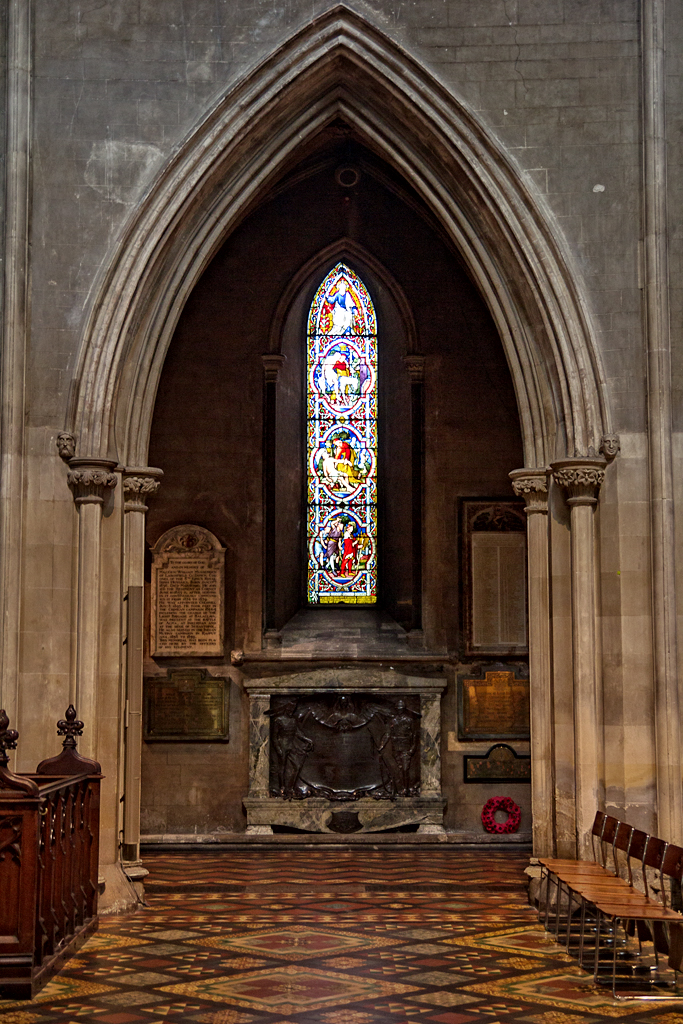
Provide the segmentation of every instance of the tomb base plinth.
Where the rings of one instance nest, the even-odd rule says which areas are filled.
[[[316,797],[289,801],[276,798],[247,798],[243,800],[247,814],[248,828],[263,826],[277,826],[318,833],[346,833],[381,832],[412,826],[438,826],[434,831],[443,831],[443,798],[425,797],[400,797],[393,800],[376,800],[372,798],[365,798],[350,802],[339,802]]]

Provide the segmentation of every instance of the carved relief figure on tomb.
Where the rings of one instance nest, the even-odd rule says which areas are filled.
[[[378,747],[382,760],[382,764],[387,776],[385,785],[393,794],[404,796],[418,795],[419,787],[411,786],[411,763],[416,752],[419,738],[418,714],[409,710],[403,700],[399,699],[396,703],[396,711],[386,719],[386,729],[380,740]]]
[[[393,800],[398,796],[416,796],[420,794],[419,729],[420,718],[419,699],[380,699],[368,694],[321,694],[312,698],[271,698],[274,702],[267,714],[270,719],[270,795],[288,800],[318,797],[338,801],[347,801],[369,796]]]
[[[339,263],[329,272],[315,294],[309,314],[307,375],[308,529],[308,599],[310,603],[375,603],[377,588],[376,546],[377,494],[377,348],[375,308],[363,283],[345,264]]]
[[[375,712],[370,708],[365,714],[357,712],[350,697],[342,695],[335,702],[331,711],[327,705],[312,705],[311,712],[316,720],[329,728],[339,731],[346,731],[366,726]]]
[[[291,700],[274,712],[267,712],[271,717],[271,744],[276,768],[277,784],[277,795],[290,800],[298,795],[296,788],[305,759],[314,746],[312,739],[305,734],[300,726],[307,715],[307,710],[297,712],[297,700]]]

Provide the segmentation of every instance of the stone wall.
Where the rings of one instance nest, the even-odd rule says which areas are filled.
[[[278,335],[276,314],[286,288],[298,270],[339,239],[347,238],[382,267],[373,271],[358,257],[349,261],[363,276],[376,306],[379,332],[380,542],[380,604],[408,629],[411,597],[410,432],[409,380],[403,357],[417,340],[425,356],[424,621],[426,648],[456,657],[463,654],[458,497],[510,496],[508,470],[523,461],[515,398],[502,347],[486,309],[455,256],[436,231],[428,211],[382,162],[348,138],[342,141],[324,136],[315,151],[272,190],[275,195],[244,221],[211,264],[185,307],[167,357],[157,397],[150,446],[150,462],[164,470],[164,481],[148,512],[148,541],[152,545],[168,527],[191,521],[212,530],[226,546],[227,613],[226,648],[259,649],[263,617],[263,539],[261,433],[263,354],[274,335],[286,358],[278,383],[277,469],[280,486],[276,526],[279,567],[275,584],[280,628],[303,603],[305,542],[303,416],[305,330],[308,305],[328,264],[311,271]],[[236,743],[213,752],[200,745],[184,756],[197,784],[177,789],[164,828],[155,809],[167,799],[166,757],[177,763],[179,754],[156,744],[146,749],[143,803],[149,832],[168,832],[182,816],[188,832],[198,816],[213,828],[241,818],[241,794],[232,788],[218,813],[215,792],[225,778],[240,776],[245,721],[237,717]],[[444,789],[450,822],[463,818],[462,800],[474,787],[462,787],[462,750],[451,758]],[[335,180],[335,169],[348,162],[359,168],[362,178],[354,189],[343,189]],[[415,323],[403,323],[382,273],[396,283]],[[165,670],[165,658],[147,661],[148,674]],[[212,659],[212,672],[230,672],[230,665]],[[528,787],[520,787],[525,811],[529,813]],[[464,817],[470,831],[479,824],[469,811]],[[450,678],[451,714],[455,705],[455,683]]]
[[[82,339],[109,262],[125,243],[127,227],[157,175],[223,95],[287,39],[334,6],[322,0],[205,3],[155,0],[14,0],[8,6],[11,68],[29,68],[30,32],[17,39],[18,12],[33,11],[33,78],[30,128],[32,175],[22,173],[22,149],[10,151],[14,183],[29,191],[30,218],[5,234],[6,302],[3,420],[3,521],[6,609],[1,697],[22,730],[21,769],[54,752],[53,724],[76,690],[77,514],[53,440],[71,417],[72,384],[81,374]],[[595,370],[622,452],[608,467],[598,515],[600,583],[600,708],[605,712],[605,788],[608,804],[647,824],[655,801],[655,693],[663,692],[652,641],[651,502],[643,292],[643,191],[640,6],[635,0],[350,0],[346,5],[400,47],[440,85],[444,102],[464,103],[500,147],[500,161],[517,173],[574,275],[597,342],[600,366]],[[121,499],[117,494],[103,515],[102,619],[97,747],[108,778],[104,787],[105,858],[114,859],[119,824],[122,671]],[[575,842],[572,649],[568,512],[559,492],[550,494],[553,665],[552,687],[555,715],[556,830],[569,847]],[[677,501],[682,500],[681,305],[681,50],[683,11],[671,0],[667,4],[668,249],[673,355]],[[233,583],[235,634],[256,641],[261,627],[256,589],[259,486],[235,481],[251,552],[247,597]],[[458,589],[449,565],[439,560],[440,534],[427,536],[429,558],[438,568],[425,616],[445,645]],[[259,366],[247,369],[248,412],[238,424],[252,460],[258,462]],[[100,401],[105,405],[125,395],[138,366],[133,358]],[[10,126],[22,118],[21,88],[10,75],[7,114]],[[200,494],[217,492],[215,479],[199,480],[193,509],[211,525]],[[504,472],[523,464],[505,456],[485,486],[502,488]],[[25,323],[10,300],[30,283],[30,305]],[[151,531],[178,519],[168,504],[152,514]],[[166,503],[183,491],[169,456]],[[441,374],[453,356],[442,350],[433,361]],[[28,270],[16,258],[23,248],[31,253]],[[257,330],[252,340],[257,357],[265,350]],[[482,443],[471,419],[469,443]],[[115,458],[124,438],[108,439]],[[228,530],[231,509],[217,512]],[[126,336],[134,341],[139,324],[132,322]],[[230,527],[236,537],[244,522],[240,517]],[[463,426],[452,416],[452,437]],[[191,466],[192,445],[181,453]]]

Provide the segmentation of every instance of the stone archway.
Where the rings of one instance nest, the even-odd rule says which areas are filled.
[[[348,121],[367,145],[395,167],[423,197],[460,250],[492,312],[506,350],[519,403],[527,465],[541,466],[567,454],[586,454],[610,427],[599,359],[583,303],[581,285],[563,245],[561,234],[497,143],[464,105],[459,104],[405,52],[341,5],[308,25],[228,93],[194,130],[154,182],[129,221],[97,286],[75,376],[67,428],[78,437],[77,457],[118,458],[127,464],[143,465],[156,386],[172,331],[184,302],[218,246],[254,200],[308,138],[336,117]]]
[[[579,617],[575,623],[574,676],[596,704],[594,600],[591,565],[585,561],[592,548],[593,527],[579,493],[585,473],[600,475],[603,462],[592,458],[610,424],[601,367],[579,279],[556,224],[498,144],[473,115],[393,42],[342,5],[310,23],[220,100],[168,162],[130,218],[97,285],[74,379],[67,428],[78,440],[71,473],[110,472],[122,462],[127,495],[124,587],[141,590],[145,501],[135,499],[156,484],[146,465],[151,420],[160,373],[178,317],[196,282],[228,234],[309,138],[335,119],[347,121],[361,140],[408,180],[457,246],[492,314],[505,349],[517,397],[527,468],[513,483],[530,501],[530,532],[531,674],[534,681],[534,801],[545,809],[552,805],[552,714],[547,687],[550,671],[547,534],[541,527],[547,507],[546,464],[570,457],[557,481],[570,490],[581,525],[572,535],[578,569],[574,607],[593,622],[588,636],[578,637]],[[93,689],[98,653],[91,589],[84,581],[98,578],[100,504],[81,504],[79,617],[77,686],[81,703]],[[576,763],[590,765],[587,776],[576,774],[578,828],[598,790],[599,726],[594,721],[588,739],[577,740]],[[537,815],[536,853],[550,852],[553,840],[552,815]],[[142,665],[129,663],[128,686],[140,694]],[[130,778],[135,776],[135,741],[129,732]],[[134,798],[130,798],[127,814],[134,838]]]

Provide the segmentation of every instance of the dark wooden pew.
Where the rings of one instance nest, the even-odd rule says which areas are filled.
[[[8,751],[17,748],[18,733],[12,729],[4,710],[0,712],[0,997],[7,999],[30,999],[97,928],[100,781],[102,777],[99,762],[80,756],[76,748],[76,736],[82,735],[83,723],[78,721],[72,705],[56,729],[64,738],[62,753],[39,764],[34,774],[16,774],[10,770]]]

